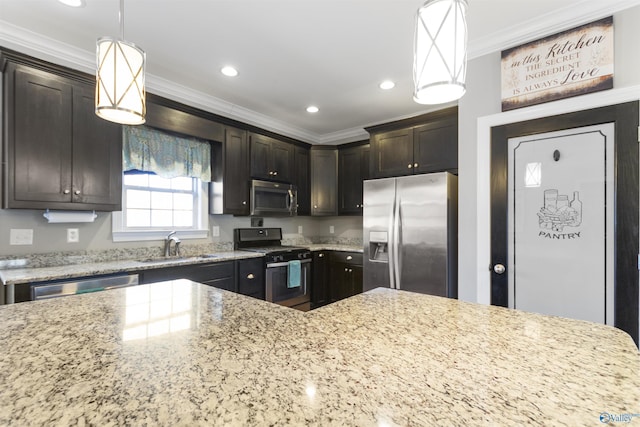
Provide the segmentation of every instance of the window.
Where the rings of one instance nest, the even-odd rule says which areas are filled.
[[[155,240],[162,238],[171,231],[177,231],[180,238],[207,238],[207,210],[208,203],[206,192],[206,184],[197,178],[184,177],[170,178],[164,178],[151,173],[126,172],[123,176],[123,191],[122,212],[114,212],[113,219],[113,235],[114,241]]]
[[[123,218],[126,228],[191,228],[197,221],[199,194],[199,180],[195,178],[180,177],[169,179],[150,174],[124,174],[123,181],[124,202],[123,209]]]

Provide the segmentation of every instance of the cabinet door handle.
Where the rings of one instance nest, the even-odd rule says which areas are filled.
[[[354,271],[352,269],[348,269],[348,272],[352,273],[350,272]]]
[[[317,209],[318,207],[318,205],[314,205],[314,209]]]
[[[69,189],[65,189],[64,191],[63,189],[63,194],[70,194],[70,190]]]
[[[247,279],[254,279],[255,275],[254,277],[254,274],[251,273],[247,275]]]
[[[359,208],[361,206],[358,204],[357,203],[356,208]]]
[[[278,172],[276,171],[274,171],[273,174],[275,176],[277,176]]]
[[[408,168],[411,169],[412,167],[412,165],[410,164],[408,164]]]
[[[269,171],[269,175],[273,175],[273,172],[271,171]]]
[[[353,257],[349,255],[349,256],[346,257],[346,260],[352,260],[353,258]]]
[[[242,205],[246,205],[246,203],[248,202],[244,201],[243,200]]]
[[[345,272],[348,272],[350,270],[347,268],[345,268]]]
[[[75,195],[79,195],[82,193],[78,190],[75,190],[74,193]]]
[[[414,163],[413,167],[416,168],[418,167],[418,163]]]
[[[324,255],[325,254],[321,253],[318,255],[320,258],[324,257]]]

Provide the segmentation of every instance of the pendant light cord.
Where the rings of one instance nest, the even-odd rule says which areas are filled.
[[[121,40],[123,41],[125,40],[124,35],[124,0],[120,0],[119,20],[120,22],[120,32]]]

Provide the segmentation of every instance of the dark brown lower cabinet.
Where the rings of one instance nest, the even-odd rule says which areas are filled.
[[[314,253],[313,258],[313,276],[311,298],[312,308],[317,308],[332,302],[335,302],[362,292],[363,280],[362,253],[353,252],[331,251],[319,251]]]
[[[250,259],[236,260],[237,274],[237,288],[236,292],[259,299],[264,300],[265,298],[265,273],[264,258],[254,258]]]
[[[183,278],[218,288],[231,291],[236,292],[235,268],[234,261],[205,264],[197,264],[148,270],[144,270],[140,272],[140,283],[144,284],[162,281],[179,279]]]
[[[329,303],[329,264],[331,251],[319,251],[313,252],[312,273],[311,298],[311,307],[312,309],[320,307]]]

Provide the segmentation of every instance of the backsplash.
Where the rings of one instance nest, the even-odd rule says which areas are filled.
[[[81,251],[66,251],[10,256],[3,256],[0,260],[0,269],[15,268],[34,268],[113,261],[146,259],[147,258],[157,258],[163,256],[163,248],[157,247],[118,248],[103,250]],[[282,245],[300,246],[316,244],[334,244],[354,246],[362,246],[362,238],[350,237],[335,237],[331,236],[307,237],[293,234],[289,235],[285,234],[282,241]],[[181,255],[185,257],[201,255],[211,253],[233,251],[233,242],[224,242],[197,244],[190,244],[184,241],[181,246]]]

